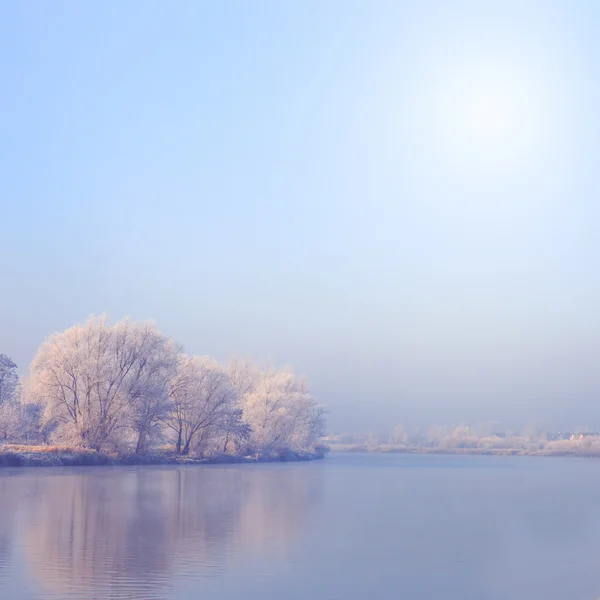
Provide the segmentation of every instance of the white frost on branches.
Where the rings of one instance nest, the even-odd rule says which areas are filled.
[[[42,345],[31,366],[31,393],[44,403],[43,425],[55,428],[55,437],[66,443],[76,444],[98,450],[117,449],[128,438],[133,440],[137,451],[145,451],[156,425],[168,412],[168,381],[175,371],[177,352],[173,343],[159,333],[153,325],[123,320],[111,326],[102,318],[92,318],[84,324],[54,335]]]
[[[209,357],[184,355],[177,344],[160,333],[153,324],[123,320],[110,325],[104,317],[92,317],[87,322],[51,336],[39,349],[31,365],[26,390],[18,401],[14,401],[18,387],[10,375],[15,368],[11,360],[0,354],[0,439],[39,439],[105,451],[130,451],[144,453],[161,443],[171,444],[178,454],[209,455],[219,453],[252,454],[269,454],[313,450],[324,432],[324,410],[310,394],[304,381],[296,377],[290,368],[280,370],[236,358],[225,368]]]
[[[314,447],[324,432],[324,408],[319,405],[308,391],[305,381],[296,377],[290,367],[279,370],[269,366],[254,365],[249,361],[243,361],[236,359],[229,366],[230,374],[240,394],[243,417],[250,430],[250,445],[253,451],[278,451],[287,450],[296,451]]]

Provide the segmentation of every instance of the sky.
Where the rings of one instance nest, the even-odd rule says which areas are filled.
[[[557,427],[600,424],[599,156],[600,147],[600,4],[594,1],[419,1],[280,0],[56,2],[3,2],[0,13],[0,350],[14,358],[23,374],[43,339],[95,314],[153,320],[191,354],[210,354],[223,361],[236,353],[294,366],[329,410],[332,431],[381,430],[398,423],[451,423],[482,420],[523,423],[533,420]]]

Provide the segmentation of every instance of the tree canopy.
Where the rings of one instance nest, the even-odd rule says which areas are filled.
[[[53,335],[42,344],[32,362],[24,392],[16,397],[19,383],[14,362],[0,354],[0,404],[11,405],[10,416],[0,414],[0,439],[24,440],[24,435],[55,443],[106,451],[145,453],[158,446],[167,445],[180,454],[206,456],[218,453],[247,454],[271,454],[314,449],[324,432],[324,410],[309,393],[306,382],[296,376],[290,368],[279,369],[247,360],[233,359],[225,366],[207,356],[189,356],[172,340],[161,334],[154,324],[135,322],[127,319],[111,324],[103,317],[92,317],[86,322]]]

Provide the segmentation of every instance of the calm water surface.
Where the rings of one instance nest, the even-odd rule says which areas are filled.
[[[304,464],[174,467],[0,470],[0,599],[5,600],[190,600],[199,598],[245,600],[495,599],[594,600],[600,597],[600,460],[570,459],[377,455],[332,455],[326,461]]]

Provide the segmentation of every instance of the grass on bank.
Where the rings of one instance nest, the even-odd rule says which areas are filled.
[[[303,461],[319,459],[324,457],[326,449],[321,448],[311,452],[281,452],[268,454],[245,456],[222,454],[207,458],[177,455],[171,447],[162,447],[150,454],[121,454],[97,451],[84,448],[64,446],[35,446],[7,444],[0,446],[0,467],[39,466],[91,466],[114,465],[165,465],[172,464],[176,465],[218,463],[241,463]]]

